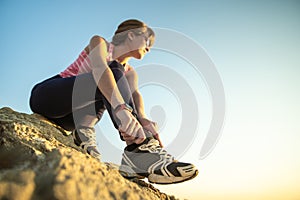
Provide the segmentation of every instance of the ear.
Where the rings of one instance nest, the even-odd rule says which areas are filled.
[[[132,32],[128,32],[128,38],[129,40],[133,40],[134,38],[134,33]]]

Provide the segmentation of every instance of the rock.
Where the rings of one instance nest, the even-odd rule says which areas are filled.
[[[61,128],[39,115],[33,114],[18,113],[9,108],[5,107],[0,109],[0,199],[10,199],[14,200],[23,199],[23,200],[36,199],[81,200],[79,199],[92,200],[98,199],[102,200],[111,199],[115,200],[124,199],[136,200],[165,199],[175,199],[175,196],[169,196],[161,192],[152,185],[141,180],[136,179],[130,180],[125,179],[121,176],[116,168],[98,161],[85,153],[73,143],[71,136]]]

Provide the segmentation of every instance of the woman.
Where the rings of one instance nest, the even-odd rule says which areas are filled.
[[[122,162],[123,169],[127,171],[129,176],[129,171],[144,177],[148,177],[149,181],[159,183],[170,183],[181,182],[192,178],[197,175],[198,171],[192,164],[179,162],[175,161],[166,151],[162,149],[162,143],[159,136],[156,123],[148,120],[145,114],[143,100],[138,88],[138,77],[133,67],[127,63],[131,58],[142,59],[147,52],[149,52],[154,42],[155,36],[154,31],[144,23],[138,20],[131,19],[123,22],[119,25],[113,37],[112,42],[108,42],[103,38],[99,36],[93,36],[88,44],[80,54],[78,58],[65,70],[59,74],[44,81],[36,85],[32,90],[30,101],[30,106],[33,112],[41,114],[67,130],[71,130],[75,144],[83,148],[90,155],[100,160],[100,154],[97,148],[96,141],[96,135],[94,127],[101,118],[104,110],[107,110],[115,127],[119,132],[122,140],[126,141],[127,146],[124,151]]]

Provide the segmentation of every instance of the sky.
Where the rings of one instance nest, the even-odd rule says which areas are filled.
[[[181,153],[176,152],[175,156],[181,160],[192,162],[199,168],[199,175],[191,181],[174,185],[154,185],[162,191],[180,198],[193,200],[202,199],[218,200],[222,199],[286,199],[293,200],[300,199],[300,129],[299,124],[300,102],[300,58],[300,1],[257,0],[251,1],[234,0],[222,1],[145,1],[85,1],[48,1],[28,1],[2,0],[0,4],[1,48],[0,70],[0,107],[9,107],[20,112],[31,113],[28,102],[31,89],[35,84],[64,70],[78,55],[93,35],[97,34],[110,39],[119,23],[130,18],[140,19],[156,30],[157,42],[149,54],[141,61],[134,60],[130,62],[140,74],[140,89],[144,97],[146,113],[160,125],[161,137],[170,153],[179,149]],[[218,133],[220,137],[213,149],[205,158],[200,159],[199,154],[214,116],[214,112],[221,108],[212,101],[214,92],[205,72],[208,68],[207,63],[201,61],[194,66],[187,58],[191,54],[201,60],[210,59],[219,77],[222,84],[225,97],[225,117],[221,111],[219,117],[223,117],[222,128]],[[124,146],[106,114],[97,126],[97,139],[104,161],[119,162]],[[175,141],[186,133],[188,140],[187,146],[182,146]],[[182,43],[187,37],[189,42],[196,43],[201,50],[187,47]],[[179,54],[173,49],[178,47],[183,51]],[[169,47],[162,48],[164,41]],[[174,39],[175,34],[181,36]],[[146,76],[153,72],[154,76]],[[162,34],[168,31],[167,35]]]

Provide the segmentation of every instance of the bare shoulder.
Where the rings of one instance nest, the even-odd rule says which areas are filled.
[[[86,51],[88,55],[89,53],[89,52],[97,46],[100,45],[102,49],[103,48],[108,48],[109,42],[108,42],[102,37],[98,35],[93,35],[95,36],[92,36],[90,40],[88,45],[85,47],[85,51]]]

